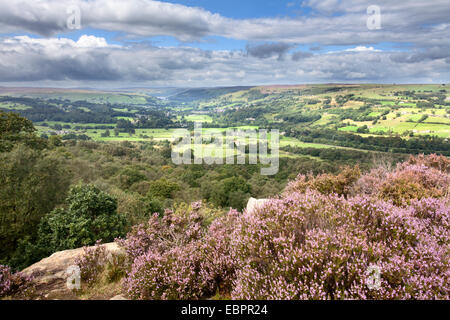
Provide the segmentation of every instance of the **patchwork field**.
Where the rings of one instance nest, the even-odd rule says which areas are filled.
[[[214,129],[224,132],[229,128],[254,129],[278,129],[281,133],[280,148],[287,147],[326,149],[330,148],[354,150],[359,149],[384,151],[381,147],[370,147],[361,142],[344,142],[355,136],[377,139],[400,137],[407,143],[413,139],[441,139],[437,151],[445,151],[450,135],[450,103],[446,85],[314,85],[239,87],[227,88],[138,90],[123,92],[106,92],[85,90],[0,88],[0,110],[15,111],[34,121],[40,134],[48,136],[56,134],[70,138],[82,137],[98,141],[173,141],[173,131],[179,128],[193,129],[195,123],[203,123],[204,132]],[[281,150],[283,155],[288,157],[293,155]]]

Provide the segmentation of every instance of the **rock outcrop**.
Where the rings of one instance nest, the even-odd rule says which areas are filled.
[[[251,212],[257,208],[261,207],[262,206],[267,202],[270,200],[268,199],[260,199],[250,198],[249,200],[246,208],[247,212]]]
[[[82,248],[62,251],[57,252],[26,268],[22,272],[29,275],[33,275],[37,286],[37,290],[43,299],[53,299],[76,300],[80,299],[67,285],[67,279],[70,275],[67,271],[70,267],[75,265],[75,260],[84,252]],[[106,249],[108,253],[114,254],[123,252],[123,249],[119,247],[116,243],[108,243],[103,245]]]

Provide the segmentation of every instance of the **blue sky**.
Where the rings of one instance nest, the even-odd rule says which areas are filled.
[[[268,1],[254,0],[231,0],[225,1],[203,0],[169,0],[164,2],[200,8],[222,16],[239,20],[265,18],[293,18],[301,16],[306,17],[313,16],[317,14],[313,9],[304,4],[302,0],[272,0]],[[188,47],[199,48],[205,50],[245,50],[249,41],[220,36],[208,36],[192,41],[181,41],[173,36],[163,36],[141,37],[134,39],[129,39],[121,32],[114,32],[91,28],[87,28],[79,30],[60,33],[55,36],[66,37],[76,41],[82,35],[87,34],[105,38],[111,44],[137,43],[142,42],[151,43],[156,46],[165,47]],[[331,51],[336,51],[349,49],[355,47],[350,45],[332,46],[321,46],[320,43],[303,43],[289,50],[292,51],[296,48],[306,50],[312,48],[317,53],[325,53]],[[408,44],[401,44],[389,42],[379,42],[372,45],[374,49],[383,50],[390,50],[394,48],[399,51],[408,46]],[[264,41],[250,41],[254,44],[264,43]]]
[[[273,0],[268,1],[254,0],[231,0],[225,1],[203,0],[173,0],[164,2],[186,5],[185,6],[202,8],[213,13],[217,13],[223,16],[236,19],[268,18],[272,17],[295,17],[301,15],[307,16],[311,14],[311,9],[307,7],[302,6],[302,1]],[[143,41],[150,41],[158,46],[187,46],[199,48],[206,50],[238,50],[245,49],[247,41],[217,36],[211,36],[197,41],[189,42],[178,41],[175,37],[163,36],[157,36],[155,37],[132,39],[136,42]],[[66,32],[57,35],[63,37],[68,37],[75,40],[85,33],[106,38],[109,43],[121,44],[121,34],[117,32],[109,32],[91,28],[74,32]]]
[[[356,83],[366,82],[393,83],[448,83],[450,78],[450,5],[449,0],[411,0],[401,1],[377,0],[374,14],[372,0],[259,0],[172,0],[168,1],[132,0],[22,0],[20,7],[15,1],[0,0],[0,85],[97,86],[114,87],[135,86],[203,86],[311,83],[335,82]],[[71,29],[68,21],[74,5],[80,12],[80,25],[78,30]],[[369,21],[376,22],[377,28],[370,28]]]
[[[224,1],[202,0],[173,0],[168,2],[182,4],[187,6],[200,7],[212,12],[221,14],[221,15],[237,19],[256,18],[282,16],[296,16],[301,12],[306,13],[312,10],[302,7],[301,6],[302,1],[296,0],[287,1],[285,0],[270,0],[266,1],[262,0],[232,0]]]

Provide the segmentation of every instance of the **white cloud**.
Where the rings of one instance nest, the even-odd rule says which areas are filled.
[[[86,35],[82,35],[76,43],[77,48],[78,47],[89,48],[103,48],[108,46],[107,42],[106,42],[105,38],[92,36]]]
[[[313,9],[314,14],[290,18],[233,19],[203,9],[176,4],[147,0],[0,0],[0,29],[2,33],[31,33],[42,38],[26,36],[0,38],[0,82],[52,81],[64,83],[80,81],[95,81],[104,83],[131,82],[159,85],[175,85],[190,81],[192,85],[224,85],[279,82],[286,83],[342,81],[417,82],[432,78],[440,82],[448,82],[450,78],[450,43],[448,14],[450,7],[449,0],[436,0],[431,4],[428,0],[398,1],[378,0],[381,10],[382,30],[368,30],[366,24],[366,8],[374,2],[367,0],[311,0],[303,3]],[[249,51],[208,51],[184,47],[162,48],[141,44],[111,45],[103,38],[85,34],[77,40],[51,37],[68,31],[66,9],[73,4],[80,6],[82,31],[92,27],[128,37],[172,36],[182,41],[201,40],[208,36],[218,36],[264,44],[248,47]],[[292,54],[288,53],[298,44],[319,46],[324,49],[328,46],[347,48],[324,54],[298,50]],[[378,49],[380,44],[388,42],[395,44],[408,44],[409,52],[389,52]]]
[[[85,85],[101,83],[110,86],[122,86],[126,84],[153,85],[174,85],[185,86],[188,80],[190,86],[211,86],[249,84],[324,82],[394,82],[410,81],[419,82],[432,77],[436,81],[447,82],[450,77],[450,65],[441,60],[425,59],[408,60],[408,63],[399,63],[392,59],[392,53],[371,50],[343,51],[337,53],[308,55],[301,59],[292,59],[292,54],[290,59],[263,59],[249,55],[242,51],[205,51],[200,49],[179,47],[163,48],[140,44],[125,46],[110,45],[102,38],[82,36],[78,41],[64,38],[56,39],[36,39],[24,36],[4,39],[0,41],[0,82],[20,83],[36,81],[43,81],[62,84],[81,83]]]
[[[350,52],[381,52],[381,50],[375,49],[373,48],[375,47],[358,46],[354,48],[350,48],[343,51]]]
[[[294,18],[233,19],[200,8],[148,0],[17,0],[0,0],[0,28],[4,33],[24,31],[46,36],[68,31],[67,24],[68,15],[66,9],[72,4],[78,5],[81,10],[81,28],[95,28],[119,32],[123,34],[143,37],[162,36],[172,36],[184,41],[192,41],[215,35],[244,40],[301,43],[319,43],[323,45],[365,45],[383,42],[396,42],[415,43],[421,46],[426,46],[434,39],[442,39],[445,44],[450,45],[448,33],[448,15],[450,4],[449,0],[434,0],[432,4],[427,0],[403,1],[396,2],[385,0],[376,1],[381,9],[382,30],[368,30],[366,25],[367,15],[366,8],[374,2],[367,0],[330,0],[324,1],[310,0],[304,4],[320,12],[331,13],[323,15],[319,14]]]
[[[117,47],[116,45],[108,45],[104,37],[98,37],[90,35],[83,35],[76,41],[66,38],[32,38],[28,36],[18,36],[10,38],[6,38],[4,41],[5,44],[17,45],[21,45],[24,47],[30,46],[37,47],[41,47],[49,51],[54,50],[60,49],[67,46],[71,47],[84,48],[92,48]]]

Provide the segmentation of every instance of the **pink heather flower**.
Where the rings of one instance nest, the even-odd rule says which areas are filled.
[[[175,213],[168,210],[164,217],[152,216],[147,224],[136,226],[126,239],[120,241],[133,262],[125,282],[125,287],[129,296],[136,299],[199,299],[220,293],[224,297],[236,299],[450,299],[450,271],[448,257],[450,246],[450,160],[435,155],[415,157],[391,170],[379,168],[355,178],[342,175],[335,181],[332,175],[322,175],[316,183],[315,177],[300,175],[296,181],[290,183],[282,196],[268,201],[264,206],[242,214],[234,210],[207,226],[199,210],[202,204],[192,203],[192,212]],[[377,266],[381,271],[378,289],[367,287],[367,271],[370,266]],[[328,182],[338,192],[326,193]]]

